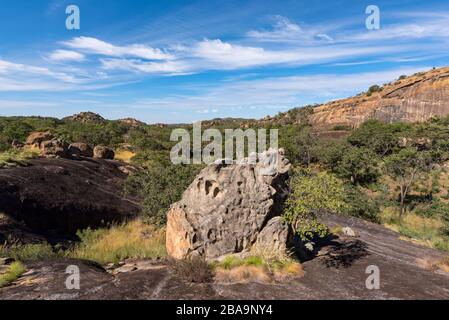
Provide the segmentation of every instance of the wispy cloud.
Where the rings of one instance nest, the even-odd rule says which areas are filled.
[[[179,61],[174,61],[152,62],[138,60],[128,59],[118,59],[108,58],[106,59],[101,59],[102,67],[106,70],[119,70],[135,72],[141,73],[156,74],[176,74],[178,75],[185,74],[191,70],[191,67],[187,64],[183,62]]]
[[[81,53],[75,51],[63,50],[54,50],[48,57],[49,61],[60,62],[73,61],[77,61],[79,62],[84,60],[85,59],[85,55]]]
[[[64,45],[73,49],[77,49],[87,53],[109,56],[116,57],[134,57],[151,60],[168,60],[173,58],[170,54],[166,53],[159,49],[150,47],[142,44],[135,44],[123,46],[117,46],[112,44],[95,38],[82,36],[73,39],[69,41],[63,42]]]

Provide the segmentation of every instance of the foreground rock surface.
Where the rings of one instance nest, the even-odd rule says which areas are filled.
[[[126,299],[137,300],[186,299],[266,299],[308,300],[323,299],[449,299],[449,274],[438,271],[431,271],[420,268],[415,261],[420,258],[426,257],[443,258],[442,252],[399,240],[399,234],[368,222],[344,216],[324,216],[324,221],[330,225],[347,225],[356,231],[357,238],[342,236],[327,243],[320,247],[317,257],[303,264],[305,274],[303,278],[273,283],[247,283],[233,284],[213,283],[201,284],[187,283],[173,272],[169,265],[161,261],[148,261],[144,260],[126,264],[115,272],[108,273],[100,266],[84,261],[62,259],[42,262],[27,265],[28,272],[10,286],[0,290],[0,299],[7,300],[21,299],[60,300],[109,300]],[[67,275],[65,271],[68,265],[78,265],[81,273],[81,290],[67,290],[65,286]],[[366,285],[366,268],[371,265],[377,265],[381,271],[380,290],[367,290]]]
[[[250,250],[265,227],[270,224],[271,219],[280,215],[287,191],[286,181],[288,177],[289,163],[281,154],[277,166],[270,166],[268,162],[261,161],[256,164],[234,164],[230,165],[220,164],[210,165],[203,170],[185,192],[180,202],[173,205],[168,213],[167,234],[167,249],[170,256],[179,259],[197,255],[212,259],[226,255]],[[287,232],[275,230],[279,241],[287,243]],[[269,236],[264,231],[264,239]],[[269,162],[271,154],[267,158]],[[279,238],[285,236],[284,240]],[[279,247],[278,243],[274,244]]]
[[[0,212],[17,221],[23,221],[25,226],[34,233],[43,234],[73,234],[78,230],[102,225],[114,221],[119,222],[130,218],[136,215],[140,208],[135,199],[123,197],[122,184],[127,175],[118,168],[124,165],[119,161],[100,160],[84,158],[79,160],[57,159],[38,159],[30,160],[30,166],[0,170]]]

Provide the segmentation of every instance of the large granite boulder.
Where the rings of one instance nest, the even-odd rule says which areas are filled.
[[[94,155],[94,151],[92,147],[88,144],[84,143],[74,143],[69,146],[68,152],[70,156],[79,156],[92,158]]]
[[[288,194],[287,180],[290,167],[289,161],[284,157],[282,152],[271,150],[258,156],[257,162],[250,161],[251,157],[242,162],[228,165],[218,162],[205,168],[184,193],[182,199],[171,207],[168,214],[167,235],[167,251],[170,256],[177,259],[181,259],[193,256],[202,256],[208,259],[220,258],[225,255],[249,251],[257,241],[267,244],[267,239],[276,239],[275,247],[285,248],[289,234],[287,225],[283,225],[278,217],[282,212],[285,199]],[[277,242],[284,242],[282,246]]]
[[[64,158],[68,157],[68,144],[62,141],[55,139],[54,139],[47,141],[43,141],[40,145],[41,152],[42,156],[49,158],[54,158],[52,157],[60,158]]]

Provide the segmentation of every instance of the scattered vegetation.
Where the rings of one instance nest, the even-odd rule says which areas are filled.
[[[28,165],[28,160],[38,157],[40,153],[37,151],[32,149],[28,149],[18,150],[11,149],[0,153],[0,168],[6,168],[18,166],[24,166]]]
[[[5,244],[0,247],[0,257],[5,257],[11,258],[17,261],[26,262],[33,262],[48,259],[57,256],[52,246],[46,243],[38,244],[21,244],[15,243],[13,244]]]
[[[174,273],[183,279],[188,282],[195,283],[208,283],[213,281],[214,273],[212,268],[203,258],[197,257],[181,260],[171,260],[170,264]]]
[[[369,96],[371,96],[373,93],[382,91],[382,87],[381,87],[378,85],[374,85],[372,86],[368,89],[367,94]]]
[[[7,271],[2,274],[0,274],[0,288],[4,287],[8,285],[18,279],[26,270],[22,263],[18,262],[14,262],[8,267]]]
[[[225,257],[222,261],[212,264],[216,274],[216,280],[220,282],[236,282],[240,283],[245,282],[255,282],[268,283],[274,281],[284,280],[290,277],[302,277],[304,274],[301,264],[288,256],[279,257],[279,252],[274,256],[261,250],[260,250],[247,257],[243,258],[233,255]]]
[[[116,264],[128,258],[161,258],[166,256],[165,239],[165,230],[157,228],[151,225],[145,224],[141,221],[137,220],[126,224],[113,226],[108,229],[103,229],[93,230],[89,229],[78,232],[80,243],[73,249],[65,254],[70,257],[91,260],[104,265],[110,263]]]

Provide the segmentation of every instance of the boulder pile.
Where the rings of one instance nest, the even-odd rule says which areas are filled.
[[[28,148],[39,149],[43,157],[48,158],[61,158],[84,157],[100,159],[106,159],[113,160],[115,156],[114,150],[105,146],[96,146],[94,149],[91,145],[84,143],[74,143],[69,145],[65,142],[55,138],[50,132],[34,132],[27,138],[26,143],[23,147]],[[14,147],[18,148],[22,147],[16,141]]]
[[[207,167],[200,173],[184,193],[182,199],[171,207],[168,213],[167,236],[166,242],[168,254],[175,259],[182,259],[194,256],[200,256],[210,260],[219,259],[225,255],[249,252],[255,245],[260,246],[264,250],[285,250],[290,242],[292,234],[290,229],[280,218],[288,191],[287,181],[289,177],[290,164],[283,154],[283,150],[271,150],[259,155],[256,162],[245,161],[228,165],[218,162]]]

